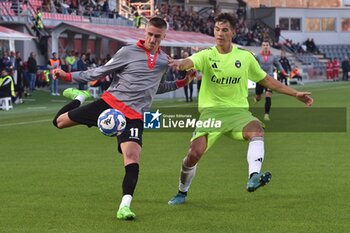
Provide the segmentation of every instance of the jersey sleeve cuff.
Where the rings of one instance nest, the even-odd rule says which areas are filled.
[[[72,74],[70,73],[66,73],[66,76],[65,81],[70,82],[72,82]]]
[[[179,88],[183,87],[187,84],[186,83],[184,79],[180,80],[176,80],[176,87]]]

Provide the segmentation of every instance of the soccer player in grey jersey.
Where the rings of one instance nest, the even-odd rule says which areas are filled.
[[[282,74],[286,75],[286,73],[283,68],[279,61],[278,57],[272,54],[270,50],[270,43],[267,39],[262,42],[262,49],[261,53],[257,54],[256,57],[261,67],[270,77],[274,77],[273,72],[274,67],[276,67]],[[261,100],[261,96],[264,90],[265,90],[265,111],[264,118],[265,122],[270,120],[270,115],[269,117],[270,112],[271,104],[272,91],[269,89],[264,87],[258,83],[256,85],[256,94],[255,101],[257,102]]]
[[[122,48],[103,66],[91,70],[69,73],[59,70],[54,71],[55,76],[61,79],[78,82],[96,80],[109,74],[114,78],[110,86],[100,99],[89,104],[82,106],[81,105],[86,99],[91,98],[91,94],[87,91],[81,91],[73,88],[69,88],[64,91],[63,95],[74,100],[59,110],[52,123],[59,129],[70,127],[79,124],[83,124],[90,127],[97,125],[97,119],[101,112],[109,108],[114,108],[123,112],[127,119],[126,129],[122,134],[117,136],[119,152],[123,154],[125,170],[125,174],[122,186],[123,195],[122,200],[117,213],[117,218],[127,220],[135,218],[135,214],[129,209],[138,178],[140,153],[141,153],[143,124],[143,112],[150,109],[154,96],[158,93],[162,93],[175,90],[183,86],[193,79],[194,72],[186,74],[185,79],[172,82],[166,82],[165,80],[168,67],[168,56],[160,48],[160,43],[165,37],[167,25],[165,21],[158,17],[153,17],[149,21],[145,29],[145,40],[138,41],[136,45],[126,46]]]

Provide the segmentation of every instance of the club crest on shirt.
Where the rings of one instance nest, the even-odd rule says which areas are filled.
[[[238,59],[235,63],[235,65],[238,69],[239,68],[241,67],[241,63]]]

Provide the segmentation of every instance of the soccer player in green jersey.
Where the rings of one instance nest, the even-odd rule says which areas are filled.
[[[225,126],[218,131],[207,131],[197,128],[194,135],[191,140],[190,148],[182,163],[179,185],[179,191],[167,204],[174,205],[184,203],[191,183],[195,174],[197,163],[205,152],[223,135],[225,135],[233,139],[250,141],[247,154],[249,179],[247,185],[247,191],[252,192],[268,183],[271,178],[271,172],[260,172],[264,156],[264,130],[260,121],[249,112],[248,95],[248,79],[257,82],[263,86],[284,94],[292,96],[304,103],[308,108],[314,102],[310,96],[311,92],[300,92],[289,87],[283,84],[266,74],[260,67],[254,56],[248,51],[244,50],[232,45],[232,39],[235,34],[236,19],[231,14],[225,13],[221,13],[216,17],[214,32],[216,46],[201,51],[188,58],[176,60],[172,59],[169,62],[169,66],[174,67],[179,70],[185,70],[193,68],[201,72],[202,76],[201,90],[199,94],[198,106],[200,114],[200,118],[205,119],[209,117],[223,121]]]

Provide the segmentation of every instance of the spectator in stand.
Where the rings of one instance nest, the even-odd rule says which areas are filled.
[[[28,64],[28,68],[29,86],[29,91],[32,92],[35,90],[36,77],[37,69],[38,71],[37,65],[36,56],[35,52],[31,52],[27,62]]]
[[[134,24],[136,28],[140,28],[141,26],[141,19],[142,19],[138,12],[135,12],[134,17]]]
[[[82,53],[79,60],[77,62],[77,71],[84,71],[88,70],[88,66],[86,60],[86,55],[83,53]],[[78,87],[79,90],[85,90],[86,88],[86,86],[87,82],[79,82]]]
[[[56,69],[61,69],[61,63],[59,58],[58,57],[56,52],[53,52],[52,54],[52,58],[49,59],[48,64],[48,68],[52,71]],[[50,87],[51,95],[56,96],[60,96],[58,89],[58,79],[54,79],[54,78],[51,71],[49,76],[50,80]]]
[[[65,58],[67,55],[61,53],[62,55],[60,58],[60,63],[61,69],[68,72],[68,70],[69,66],[67,64],[65,60]]]
[[[341,80],[348,81],[349,77],[350,67],[349,57],[347,56],[345,56],[343,62],[342,60],[342,65],[343,79]]]
[[[176,76],[176,72],[177,72],[175,68],[169,68],[169,70],[167,74],[166,81],[173,81],[177,80],[175,74]]]
[[[242,19],[245,20],[246,16],[246,7],[244,6],[239,6],[236,12],[237,16],[238,19]]]
[[[326,64],[326,78],[327,82],[329,80],[333,80],[333,64],[332,59],[329,59]]]
[[[186,99],[186,102],[191,102],[194,100],[192,99],[193,93],[193,79],[191,82],[184,86],[184,91]],[[184,59],[188,58],[189,57],[189,53],[187,52],[183,52],[182,57]],[[186,71],[180,71],[180,75],[181,77],[185,77],[184,74],[186,74]]]
[[[310,49],[311,53],[319,53],[318,47],[316,45],[313,38],[310,40]]]
[[[74,51],[69,51],[68,50],[67,55],[65,58],[65,62],[67,66],[68,72],[70,72],[74,71],[73,68],[73,67],[76,62],[76,57],[74,55]]]
[[[2,68],[1,70],[0,83],[0,98],[9,97],[11,97],[12,101],[14,101],[15,95],[15,88],[14,81],[11,75],[7,72],[6,68]]]
[[[279,39],[281,34],[281,30],[278,24],[277,24],[274,30],[275,38],[275,43],[279,43]]]
[[[319,51],[315,43],[313,38],[310,39],[309,37],[304,43],[304,44],[306,47],[306,51],[310,53],[319,53]]]
[[[202,80],[202,73],[198,71],[196,71],[197,88],[197,95],[199,98],[199,94]]]
[[[16,53],[15,68],[17,71],[17,82],[15,87],[17,94],[17,98],[15,102],[16,103],[23,103],[23,98],[22,100],[23,95],[23,91],[24,85],[23,87],[24,82],[23,69],[23,63],[20,52],[17,51]]]
[[[340,64],[337,58],[334,58],[333,61],[333,77],[334,81],[339,81],[339,74],[340,68]]]
[[[55,6],[54,8],[53,1],[51,0],[44,0],[42,4],[42,8],[43,12],[45,12],[56,13]]]
[[[16,73],[15,67],[16,59],[15,53],[16,52],[12,51],[10,53],[9,59],[10,57],[10,66],[8,71],[10,75],[14,78],[16,84],[17,77],[15,73]]]
[[[11,3],[11,8],[14,12],[17,16],[18,15],[22,13],[23,9],[21,8],[21,4],[19,0],[12,0]]]
[[[292,44],[292,48],[294,52],[301,54],[305,53],[305,51],[300,43],[299,42],[295,44],[295,43]]]
[[[90,66],[91,68],[93,63],[90,49],[88,49],[88,50],[85,55],[86,55],[86,59],[85,60],[88,67],[89,68]]]
[[[29,96],[31,95],[29,89],[30,91],[30,79],[28,69],[28,63],[29,62],[25,61],[23,63],[23,69],[24,85],[24,94],[25,96]]]
[[[311,53],[311,41],[309,37],[304,43],[304,44],[306,47],[306,52],[307,52]]]
[[[62,8],[60,2],[60,0],[54,0],[53,4],[56,12],[60,14],[62,14],[63,13]]]
[[[102,12],[103,12],[105,17],[109,17],[109,14],[110,10],[108,0],[104,0],[102,7]]]
[[[37,8],[37,13],[35,17],[35,20],[33,28],[36,32],[36,36],[40,39],[43,34],[44,27],[43,20],[42,10],[41,7],[39,8]]]
[[[12,69],[10,68],[11,66],[11,62],[10,58],[9,53],[5,51],[3,54],[3,57],[1,59],[0,69],[2,70],[4,67],[7,71],[8,70]]]

